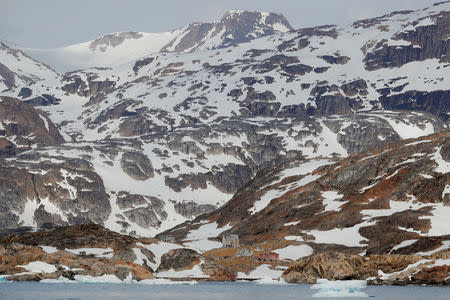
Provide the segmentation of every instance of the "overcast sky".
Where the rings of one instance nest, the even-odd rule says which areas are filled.
[[[347,24],[359,19],[378,16],[395,10],[418,9],[430,6],[439,0],[0,0],[0,40],[13,42],[25,47],[40,48],[50,48],[88,41],[107,33],[122,31],[160,32],[178,28],[195,21],[211,21],[220,19],[224,12],[230,9],[238,9],[280,12],[285,16],[294,28],[328,24]]]

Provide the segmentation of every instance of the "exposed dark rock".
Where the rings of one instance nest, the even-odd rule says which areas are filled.
[[[409,91],[401,94],[389,95],[389,91],[383,96],[379,98],[384,109],[416,110],[427,111],[437,116],[443,120],[448,121],[450,117],[449,115],[450,109],[450,91],[447,90],[443,91],[424,92],[418,91]]]
[[[329,68],[330,67],[316,67],[318,68],[314,68],[314,72],[317,73],[322,73],[326,72]]]
[[[250,103],[247,107],[247,109],[253,114],[251,115],[260,116],[275,116],[280,108],[281,104],[282,103],[276,102],[265,102],[255,101]]]
[[[304,75],[307,73],[311,72],[313,69],[313,68],[307,65],[301,64],[294,64],[296,65],[291,65],[283,67],[282,70],[288,74],[291,75]]]
[[[153,62],[154,58],[153,57],[149,57],[144,59],[136,61],[133,67],[133,70],[136,75],[138,74],[139,69]]]
[[[21,97],[22,99],[30,97],[32,94],[32,90],[30,88],[24,87],[22,89],[21,87],[20,93],[19,91],[18,97]]]
[[[252,91],[251,92],[249,91],[247,95],[247,96],[246,100],[250,100],[251,101],[255,100],[270,101],[276,100],[276,96],[270,91],[260,92],[260,93]]]
[[[164,202],[154,197],[131,194],[122,191],[117,194],[117,203],[120,208],[125,210],[124,215],[132,222],[137,224],[143,228],[157,228],[161,224],[161,220],[165,220],[167,218],[167,214],[164,210]]]
[[[195,251],[190,249],[173,249],[168,252],[161,257],[161,263],[157,271],[158,272],[166,271],[172,269],[176,271],[188,270],[200,262],[201,255]]]
[[[175,211],[186,218],[191,219],[192,219],[200,215],[211,212],[216,209],[216,207],[212,205],[206,204],[198,204],[192,201],[187,202],[177,203],[173,206],[175,206]]]
[[[138,39],[143,37],[143,34],[136,32],[121,32],[119,33],[114,33],[105,35],[97,39],[90,43],[89,48],[93,51],[99,50],[102,52],[106,51],[107,46],[115,47],[121,44],[127,39]]]
[[[45,106],[56,105],[60,103],[61,101],[62,100],[51,95],[45,94],[41,94],[43,95],[27,100],[23,101],[33,106]]]
[[[346,95],[350,97],[357,95],[359,93],[363,90],[367,90],[367,85],[365,81],[365,80],[362,79],[347,83],[342,85],[341,88],[345,94]]]
[[[154,177],[154,170],[151,162],[145,154],[137,152],[126,152],[122,155],[121,162],[121,166],[124,172],[131,177],[136,180],[144,181],[150,178]]]
[[[338,95],[339,96],[321,96],[316,98],[316,102],[317,108],[311,109],[312,113],[317,115],[324,116],[336,114],[346,115],[352,113],[352,108],[348,100],[342,96]]]
[[[4,64],[0,63],[0,75],[3,79],[1,81],[7,88],[8,89],[15,87],[15,76],[13,72],[7,68]]]
[[[350,59],[349,57],[343,56],[338,56],[326,55],[319,58],[321,58],[325,61],[330,64],[346,64]]]
[[[63,143],[64,140],[59,131],[49,118],[42,112],[35,109],[31,106],[15,98],[0,97],[0,120],[3,129],[0,132],[0,152],[5,156],[10,156],[30,149],[32,145],[45,146],[53,145]],[[13,138],[14,144],[9,140]]]
[[[287,56],[282,54],[278,54],[271,57],[263,61],[258,65],[254,68],[257,70],[257,73],[264,73],[269,72],[279,67],[284,67],[290,64],[300,63],[298,57],[292,56]]]
[[[450,54],[448,51],[449,44],[448,33],[450,29],[450,12],[444,11],[432,17],[435,22],[433,25],[421,26],[416,27],[412,30],[398,33],[393,39],[406,41],[411,43],[411,45],[405,46],[387,46],[386,40],[379,42],[375,47],[376,50],[367,53],[364,59],[365,66],[367,70],[374,70],[382,68],[399,67],[407,63],[415,61],[421,61],[434,58],[438,59],[442,62],[450,62]],[[418,21],[411,25],[413,26],[417,25]]]

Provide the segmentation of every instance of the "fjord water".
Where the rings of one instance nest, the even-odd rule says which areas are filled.
[[[129,284],[87,284],[65,283],[52,283],[14,282],[12,283],[0,283],[0,299],[14,300],[19,299],[50,299],[67,300],[102,299],[106,300],[113,299],[132,299],[171,300],[175,299],[190,300],[224,299],[231,300],[238,300],[251,299],[257,300],[290,299],[319,299],[311,297],[316,291],[310,289],[310,285],[260,285],[249,282],[225,283],[199,283],[195,285],[151,285]],[[430,299],[437,300],[450,299],[450,287],[413,286],[403,287],[381,286],[369,286],[364,290],[372,299],[389,300],[419,300]]]

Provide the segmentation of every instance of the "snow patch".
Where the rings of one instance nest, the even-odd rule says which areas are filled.
[[[49,246],[39,246],[42,250],[48,254],[51,254],[56,252],[59,250],[55,247]]]
[[[260,278],[258,279],[267,278],[278,278],[282,275],[283,271],[282,270],[278,270],[270,269],[271,265],[265,264],[259,266],[248,274],[246,274],[242,272],[238,272],[237,277],[239,279],[251,279]]]
[[[313,250],[310,246],[306,245],[290,245],[288,246],[274,251],[274,252],[279,254],[279,259],[286,259],[297,260],[300,258],[308,256],[312,254]]]
[[[29,264],[25,265],[20,265],[16,266],[19,267],[23,268],[29,272],[34,273],[52,273],[57,271],[57,268],[53,265],[44,262],[38,261],[34,261],[36,262],[30,262]]]
[[[367,241],[368,240],[359,234],[359,229],[362,227],[366,227],[374,225],[377,222],[363,222],[352,227],[346,228],[336,228],[329,230],[325,231],[315,230],[305,231],[305,232],[314,236],[315,238],[315,243],[332,244],[336,244],[343,245],[349,247],[360,247],[364,246],[360,243]]]
[[[334,191],[324,191],[322,192],[323,202],[325,208],[324,212],[333,211],[339,212],[340,211],[340,207],[346,203],[348,201],[342,202],[338,200],[342,199],[343,195],[340,195],[338,192]]]
[[[210,276],[206,274],[204,274],[200,267],[202,263],[195,265],[191,270],[176,271],[172,269],[166,271],[160,272],[157,273],[156,277],[171,278],[209,278]]]
[[[432,157],[431,158],[436,162],[437,166],[435,169],[435,172],[445,174],[450,172],[450,163],[443,159],[442,155],[440,153],[442,146],[434,148],[436,149]]]
[[[409,246],[413,244],[417,241],[417,239],[413,239],[411,240],[407,240],[403,241],[399,244],[393,247],[391,251],[391,252],[396,250],[402,248]]]
[[[217,236],[223,232],[232,228],[232,226],[228,225],[222,226],[224,227],[219,228],[217,222],[212,222],[214,223],[209,223],[202,225],[197,229],[193,230],[186,236],[185,241],[189,241],[184,244],[201,251],[207,251],[216,248],[222,247],[222,242],[209,240],[209,238],[217,238]]]
[[[80,255],[83,251],[87,255],[93,255],[97,257],[104,258],[112,258],[114,254],[114,252],[112,248],[80,248],[76,249],[65,249],[65,251],[78,255]]]

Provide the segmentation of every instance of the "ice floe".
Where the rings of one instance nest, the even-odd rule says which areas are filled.
[[[311,286],[311,289],[316,289],[320,290],[311,297],[318,298],[323,298],[330,297],[328,298],[349,297],[368,297],[368,295],[360,290],[366,287],[366,281],[364,280],[335,281],[330,281],[326,279],[318,279],[316,284]]]

